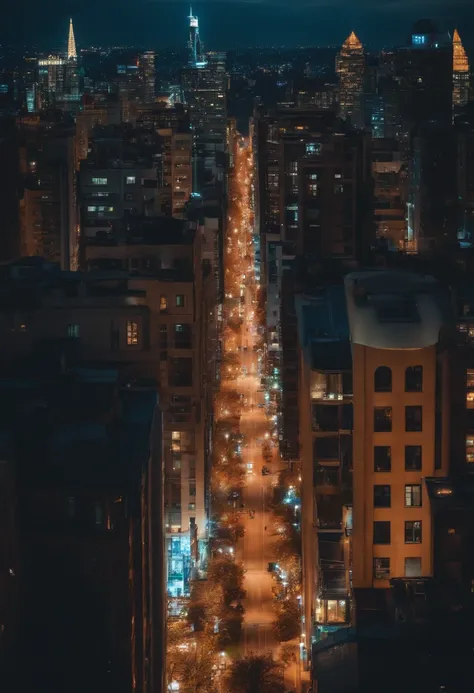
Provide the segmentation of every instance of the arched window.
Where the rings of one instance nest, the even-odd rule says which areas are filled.
[[[375,392],[392,392],[392,372],[390,368],[385,366],[380,366],[375,370],[374,377],[374,388]]]
[[[407,368],[405,372],[405,392],[421,392],[423,388],[423,366],[413,366]]]

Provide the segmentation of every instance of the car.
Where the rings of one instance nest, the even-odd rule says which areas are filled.
[[[263,466],[262,469],[262,474],[263,476],[268,475],[272,472],[270,470],[267,466]]]

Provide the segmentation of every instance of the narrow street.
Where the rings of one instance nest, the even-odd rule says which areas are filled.
[[[246,531],[237,547],[236,556],[243,564],[245,569],[244,586],[246,597],[242,601],[245,610],[241,648],[241,656],[253,654],[278,656],[280,646],[273,634],[272,624],[275,618],[272,588],[274,583],[268,568],[270,562],[276,561],[275,538],[272,514],[269,510],[273,486],[277,481],[277,474],[283,467],[276,452],[271,463],[263,459],[262,446],[269,433],[257,346],[261,337],[256,317],[257,305],[257,287],[254,277],[253,218],[251,206],[251,181],[253,162],[248,147],[237,143],[235,157],[235,173],[231,180],[229,193],[230,205],[228,231],[225,248],[226,298],[225,314],[228,320],[239,318],[241,323],[237,333],[232,335],[224,345],[224,352],[238,353],[240,371],[236,380],[223,382],[222,386],[238,392],[242,397],[240,432],[243,436],[242,462],[246,471],[246,480],[242,495],[241,521]],[[300,670],[296,663],[285,669],[285,685],[288,691],[301,691]],[[229,287],[239,295],[230,293]]]

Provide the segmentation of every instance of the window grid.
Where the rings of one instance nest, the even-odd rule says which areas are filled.
[[[138,345],[139,341],[139,332],[138,323],[134,321],[127,321],[127,346],[133,346]]]

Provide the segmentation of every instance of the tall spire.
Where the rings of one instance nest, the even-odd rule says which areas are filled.
[[[72,18],[70,18],[68,39],[67,54],[68,59],[76,59],[77,57],[76,45],[75,41],[73,25]]]
[[[469,72],[469,65],[467,55],[465,50],[462,44],[460,36],[456,28],[453,35],[453,72]]]

